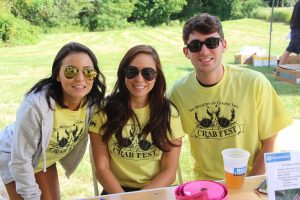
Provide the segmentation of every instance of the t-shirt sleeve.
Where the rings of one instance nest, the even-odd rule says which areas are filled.
[[[172,110],[171,119],[171,124],[172,136],[174,136],[170,138],[175,139],[182,138],[184,135],[185,137],[185,134],[183,130],[180,117],[178,112],[177,109],[175,109],[172,105],[171,110]]]
[[[261,141],[268,138],[279,132],[279,131],[293,123],[293,121],[290,115],[286,110],[279,98],[276,92],[268,80],[266,78],[261,80],[258,86],[258,95],[257,93],[258,101],[257,99],[258,106],[258,110],[259,134]]]
[[[89,126],[89,132],[92,132],[98,134],[102,134],[100,135],[104,134],[100,131],[100,129],[105,122],[107,118],[106,119],[106,115],[102,112],[94,112],[90,123]]]
[[[172,88],[168,90],[167,94],[167,98],[176,105],[176,104],[175,101],[176,103],[175,92],[176,92],[175,89],[176,88],[174,83],[174,86],[170,87]]]

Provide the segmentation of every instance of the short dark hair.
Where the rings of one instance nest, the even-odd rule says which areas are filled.
[[[190,34],[194,31],[195,31],[202,34],[211,34],[217,32],[220,34],[221,39],[224,39],[224,34],[222,28],[221,22],[219,18],[215,16],[211,15],[207,13],[203,13],[198,15],[197,15],[190,18],[185,24],[183,28],[183,38],[184,44],[187,44],[188,39]]]
[[[101,73],[98,64],[97,59],[93,52],[86,46],[82,44],[74,42],[71,42],[64,45],[58,52],[56,56],[52,65],[52,72],[50,77],[41,80],[36,83],[26,94],[27,95],[32,92],[36,93],[42,90],[43,86],[48,86],[46,94],[46,98],[48,103],[49,108],[53,109],[50,104],[50,97],[54,99],[57,104],[63,108],[67,107],[63,102],[63,90],[60,82],[57,81],[57,77],[59,73],[63,59],[70,54],[76,52],[82,53],[86,53],[90,58],[92,62],[97,73],[97,75],[95,79],[91,90],[87,96],[82,106],[89,102],[89,106],[100,103],[104,97],[106,88],[104,75]]]

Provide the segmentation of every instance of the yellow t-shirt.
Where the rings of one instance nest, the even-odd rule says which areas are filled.
[[[75,147],[82,137],[83,131],[85,126],[86,110],[86,106],[83,107],[76,111],[72,111],[68,109],[64,109],[59,106],[55,104],[53,115],[53,129],[51,137],[48,145],[46,151],[46,167],[48,167],[55,163],[65,156]],[[42,171],[44,166],[44,160],[42,155],[39,163],[35,171],[36,172]]]
[[[292,123],[292,119],[284,108],[270,82],[260,73],[245,68],[233,67],[224,67],[224,75],[221,81],[216,85],[212,87],[202,87],[198,82],[196,78],[196,73],[192,72],[182,79],[177,81],[169,93],[170,100],[178,107],[184,131],[188,134],[191,147],[191,153],[195,161],[194,169],[194,179],[202,179],[215,180],[224,178],[223,161],[221,151],[227,148],[237,147],[242,148],[250,152],[250,156],[248,168],[248,173],[252,168],[254,160],[261,146],[261,141],[270,137],[285,127]]]
[[[114,134],[108,142],[108,148],[110,156],[110,168],[112,172],[122,186],[134,188],[141,188],[148,184],[160,171],[160,163],[163,152],[154,145],[150,134],[144,139],[140,134],[140,129],[137,124],[135,128],[131,119],[123,128],[122,135],[127,141],[125,146],[120,149]],[[184,132],[182,131],[181,122],[178,113],[175,109],[172,109],[171,126],[174,138],[178,139],[184,136]],[[99,129],[107,119],[105,113],[101,112],[96,114],[92,118],[92,122],[89,127],[89,131],[98,134],[104,134],[99,132]],[[149,118],[149,114],[150,110],[149,105],[140,109],[134,109],[134,113],[136,114],[142,128],[145,126]]]

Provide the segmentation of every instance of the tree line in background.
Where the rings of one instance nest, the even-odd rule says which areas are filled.
[[[258,7],[267,7],[272,5],[272,0],[176,0],[0,0],[0,46],[7,44],[21,43],[25,44],[34,42],[39,34],[43,32],[48,32],[52,30],[77,30],[98,31],[109,30],[119,28],[125,28],[129,26],[156,26],[166,24],[178,23],[187,19],[196,14],[206,12],[217,16],[222,20],[236,19],[249,17],[252,11]],[[274,0],[275,6],[284,7],[293,6],[296,0]]]

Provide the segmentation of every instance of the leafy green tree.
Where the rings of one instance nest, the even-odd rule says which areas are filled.
[[[22,18],[28,20],[31,24],[45,28],[58,26],[62,26],[66,24],[75,24],[79,22],[77,16],[86,1],[82,0],[11,0],[12,8],[11,6],[11,11],[14,16]]]
[[[6,14],[10,13],[10,8],[11,6],[9,1],[7,0],[0,0],[0,13],[2,14]]]
[[[92,31],[102,30],[106,30],[114,28],[122,28],[128,26],[127,18],[131,16],[135,4],[138,0],[92,0],[83,8],[79,14],[80,24],[85,27]]]
[[[0,47],[2,46],[20,44],[31,44],[37,41],[39,37],[38,37],[41,32],[40,28],[36,27],[32,25],[26,20],[17,18],[12,15],[13,14],[7,13],[0,13]]]
[[[180,12],[185,4],[186,4],[186,0],[139,0],[136,4],[133,12],[131,18],[130,16],[129,20],[134,22],[138,21],[142,21],[147,25],[154,26],[159,25],[163,23],[168,23],[170,20],[172,15]]]
[[[53,26],[53,24],[51,21],[52,16],[53,16],[51,7],[53,7],[53,2],[44,0],[34,0],[30,1],[26,0],[12,0],[12,5],[13,3],[12,9],[11,11],[14,16],[19,17],[20,17],[27,20],[32,24],[40,26]]]
[[[244,1],[238,0],[187,0],[187,4],[183,9],[181,13],[181,17],[186,18],[188,18],[199,13],[207,13],[218,16],[221,20],[224,20],[241,18],[249,16],[252,10],[259,6],[262,3],[261,0],[242,0]]]
[[[53,0],[54,4],[53,12],[53,16],[52,21],[61,26],[70,25],[75,25],[79,24],[80,20],[79,22],[78,14],[85,5],[86,5],[87,1],[85,0]]]

